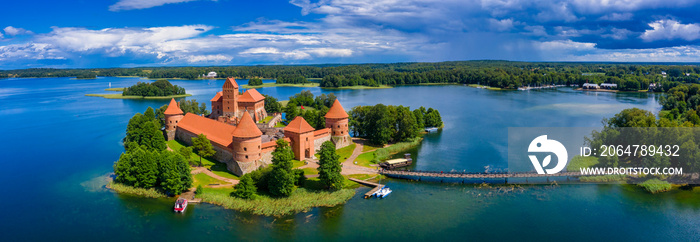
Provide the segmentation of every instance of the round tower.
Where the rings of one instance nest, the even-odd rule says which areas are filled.
[[[184,112],[179,108],[179,104],[172,98],[167,108],[164,112],[166,129],[165,128],[166,134],[166,140],[170,140],[174,139],[175,135],[176,128],[179,122],[184,116]]]
[[[348,115],[338,100],[336,99],[326,115],[324,116],[325,118],[326,128],[331,128],[331,139],[338,149],[349,145],[351,141],[349,136]]]
[[[254,170],[257,168],[256,161],[261,160],[261,150],[262,138],[261,140],[262,133],[255,124],[248,112],[244,112],[241,120],[232,134],[233,138],[233,142],[232,144],[234,160],[237,162],[242,174],[245,174]]]

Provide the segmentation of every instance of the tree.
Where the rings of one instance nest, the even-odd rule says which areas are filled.
[[[277,146],[275,150],[272,154],[272,170],[270,174],[268,188],[271,194],[275,196],[285,197],[291,195],[295,188],[294,183],[294,174],[292,171],[294,154],[288,142],[283,139],[276,140]]]
[[[289,121],[293,120],[295,117],[299,115],[299,110],[296,103],[297,102],[289,101],[284,109],[285,113],[285,119]]]
[[[159,168],[161,187],[165,192],[177,195],[189,189],[193,182],[189,164],[185,160],[182,156],[174,152],[168,151],[160,151],[160,163]]]
[[[231,195],[241,198],[248,199],[254,199],[256,196],[257,189],[253,180],[251,176],[247,175],[244,175],[241,179],[240,184],[239,182],[236,186],[235,184],[234,190]]]
[[[441,127],[443,123],[442,122],[441,117],[438,111],[434,109],[431,108],[430,107],[425,115],[425,126],[428,127]]]
[[[116,177],[115,181],[131,186],[142,188],[150,188],[156,186],[158,183],[158,166],[156,158],[153,152],[148,150],[143,146],[132,147],[130,150],[121,155],[119,160],[113,165]]]
[[[339,160],[340,156],[336,152],[335,146],[331,141],[327,141],[322,144],[320,151],[320,157],[318,170],[319,172],[319,181],[327,187],[332,190],[338,190],[343,187],[344,179],[341,174],[342,168]]]
[[[273,97],[268,95],[262,94],[265,98],[264,103],[266,112],[271,113],[277,113],[282,112],[282,106],[278,101],[277,99]]]
[[[202,165],[202,157],[207,158],[213,156],[216,152],[213,148],[210,141],[208,139],[205,134],[200,134],[196,137],[192,137],[193,146],[200,158],[199,166],[201,167]]]
[[[375,144],[380,145],[387,144],[393,136],[392,125],[395,123],[386,105],[378,104],[371,108],[366,121],[367,123],[367,134],[370,141]]]
[[[192,147],[183,147],[179,150],[179,154],[183,156],[188,163],[190,162],[191,154],[192,156],[193,151]]]
[[[248,85],[253,86],[259,86],[263,85],[262,79],[255,77],[254,78],[250,78],[248,84]]]
[[[133,116],[129,121],[126,132],[126,136],[124,142],[126,150],[129,144],[133,143],[140,146],[143,145],[148,149],[157,150],[164,150],[166,147],[165,139],[160,129],[160,123],[155,119],[155,115],[152,108],[148,108],[144,115],[138,113]]]

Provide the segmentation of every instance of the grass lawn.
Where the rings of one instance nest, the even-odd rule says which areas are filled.
[[[108,99],[149,99],[153,100],[164,99],[178,98],[192,96],[192,94],[179,95],[163,96],[144,97],[142,96],[124,96],[121,94],[85,94],[85,96],[94,97],[102,97]]]
[[[574,172],[580,171],[580,168],[586,168],[591,167],[597,164],[598,164],[598,158],[596,157],[591,156],[585,157],[578,155],[573,157],[567,166],[567,171]]]
[[[147,189],[142,188],[138,188],[130,186],[115,182],[109,182],[106,187],[115,191],[119,193],[124,193],[153,198],[157,198],[166,197],[165,193],[158,189],[153,188]]]
[[[294,160],[294,159],[292,160],[293,164],[293,169],[296,168],[300,167],[306,164],[305,163],[304,161]]]
[[[217,161],[212,158],[202,158],[202,166],[209,168],[213,173],[222,177],[239,180],[240,178],[226,169],[226,164]],[[181,148],[186,146],[178,140],[171,140],[166,142],[167,144],[173,151],[178,152]],[[193,152],[189,160],[194,164],[199,164],[200,157]]]
[[[269,87],[316,87],[320,86],[320,83],[316,83],[312,82],[313,83],[293,84],[286,84],[266,83],[262,84],[264,85],[254,86],[246,85],[242,85],[243,88],[247,89],[251,89]]]
[[[383,148],[383,146],[376,146],[369,144],[367,144],[367,143],[363,145],[362,153],[378,149],[379,148]]]
[[[317,169],[315,168],[303,168],[302,170],[304,171],[304,175],[317,175],[319,174]]]
[[[376,168],[370,165],[375,164],[371,162],[374,158],[374,152],[367,152],[369,153],[364,153],[358,156],[355,160],[356,164],[360,166],[372,168]]]
[[[352,143],[352,144],[337,150],[336,149],[336,153],[340,156],[340,161],[341,163],[348,159],[352,154],[355,148],[356,148],[356,144],[354,143]]]
[[[287,126],[284,124],[285,123],[279,122],[273,127],[278,128],[282,128]]]
[[[666,181],[664,181],[654,178],[656,179],[651,179],[637,185],[643,188],[647,191],[653,194],[654,193],[665,192],[671,190],[672,186],[671,184]]]
[[[274,116],[267,116],[266,118],[260,121],[260,123],[266,123],[270,121],[273,117]]]
[[[125,88],[108,88],[103,90],[107,91],[112,91],[123,92]]]
[[[194,177],[194,181],[193,185],[194,187],[198,187],[199,185],[206,186],[212,184],[229,184],[225,182],[214,178],[204,173],[199,173],[192,176]]]

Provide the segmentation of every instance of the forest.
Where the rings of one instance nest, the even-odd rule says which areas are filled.
[[[396,85],[411,85],[431,83],[445,83],[476,84],[509,89],[513,89],[523,86],[532,86],[556,84],[561,85],[581,85],[586,82],[599,84],[604,82],[618,84],[621,90],[641,89],[646,91],[652,83],[656,84],[652,91],[665,91],[676,86],[680,83],[700,83],[700,66],[693,64],[623,63],[576,63],[489,61],[465,61],[421,63],[354,64],[350,65],[271,65],[247,66],[183,67],[98,68],[94,69],[60,69],[40,68],[17,70],[0,70],[0,78],[11,77],[62,77],[113,76],[135,76],[155,79],[168,78],[199,79],[202,74],[212,71],[217,72],[220,77],[250,78],[255,77],[277,79],[277,83],[304,83],[309,78],[321,79],[320,86],[324,87]]]

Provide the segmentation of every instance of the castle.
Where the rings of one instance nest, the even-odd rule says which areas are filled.
[[[297,160],[311,159],[324,141],[331,141],[336,145],[336,149],[347,146],[352,142],[348,132],[348,115],[338,100],[334,102],[325,117],[326,124],[324,129],[316,130],[302,117],[298,116],[281,130],[273,130],[264,134],[256,123],[266,118],[268,114],[264,108],[264,97],[254,89],[249,89],[239,95],[238,83],[232,78],[227,78],[222,88],[222,92],[218,92],[211,100],[212,106],[212,111],[208,118],[190,113],[185,114],[179,107],[177,103],[173,98],[164,113],[166,122],[165,133],[168,140],[176,139],[192,146],[192,138],[204,133],[211,142],[216,153],[213,157],[218,161],[226,164],[228,170],[239,176],[271,164],[272,154],[276,147],[276,139],[283,138],[289,142]],[[282,131],[283,137],[268,134],[276,131]]]

